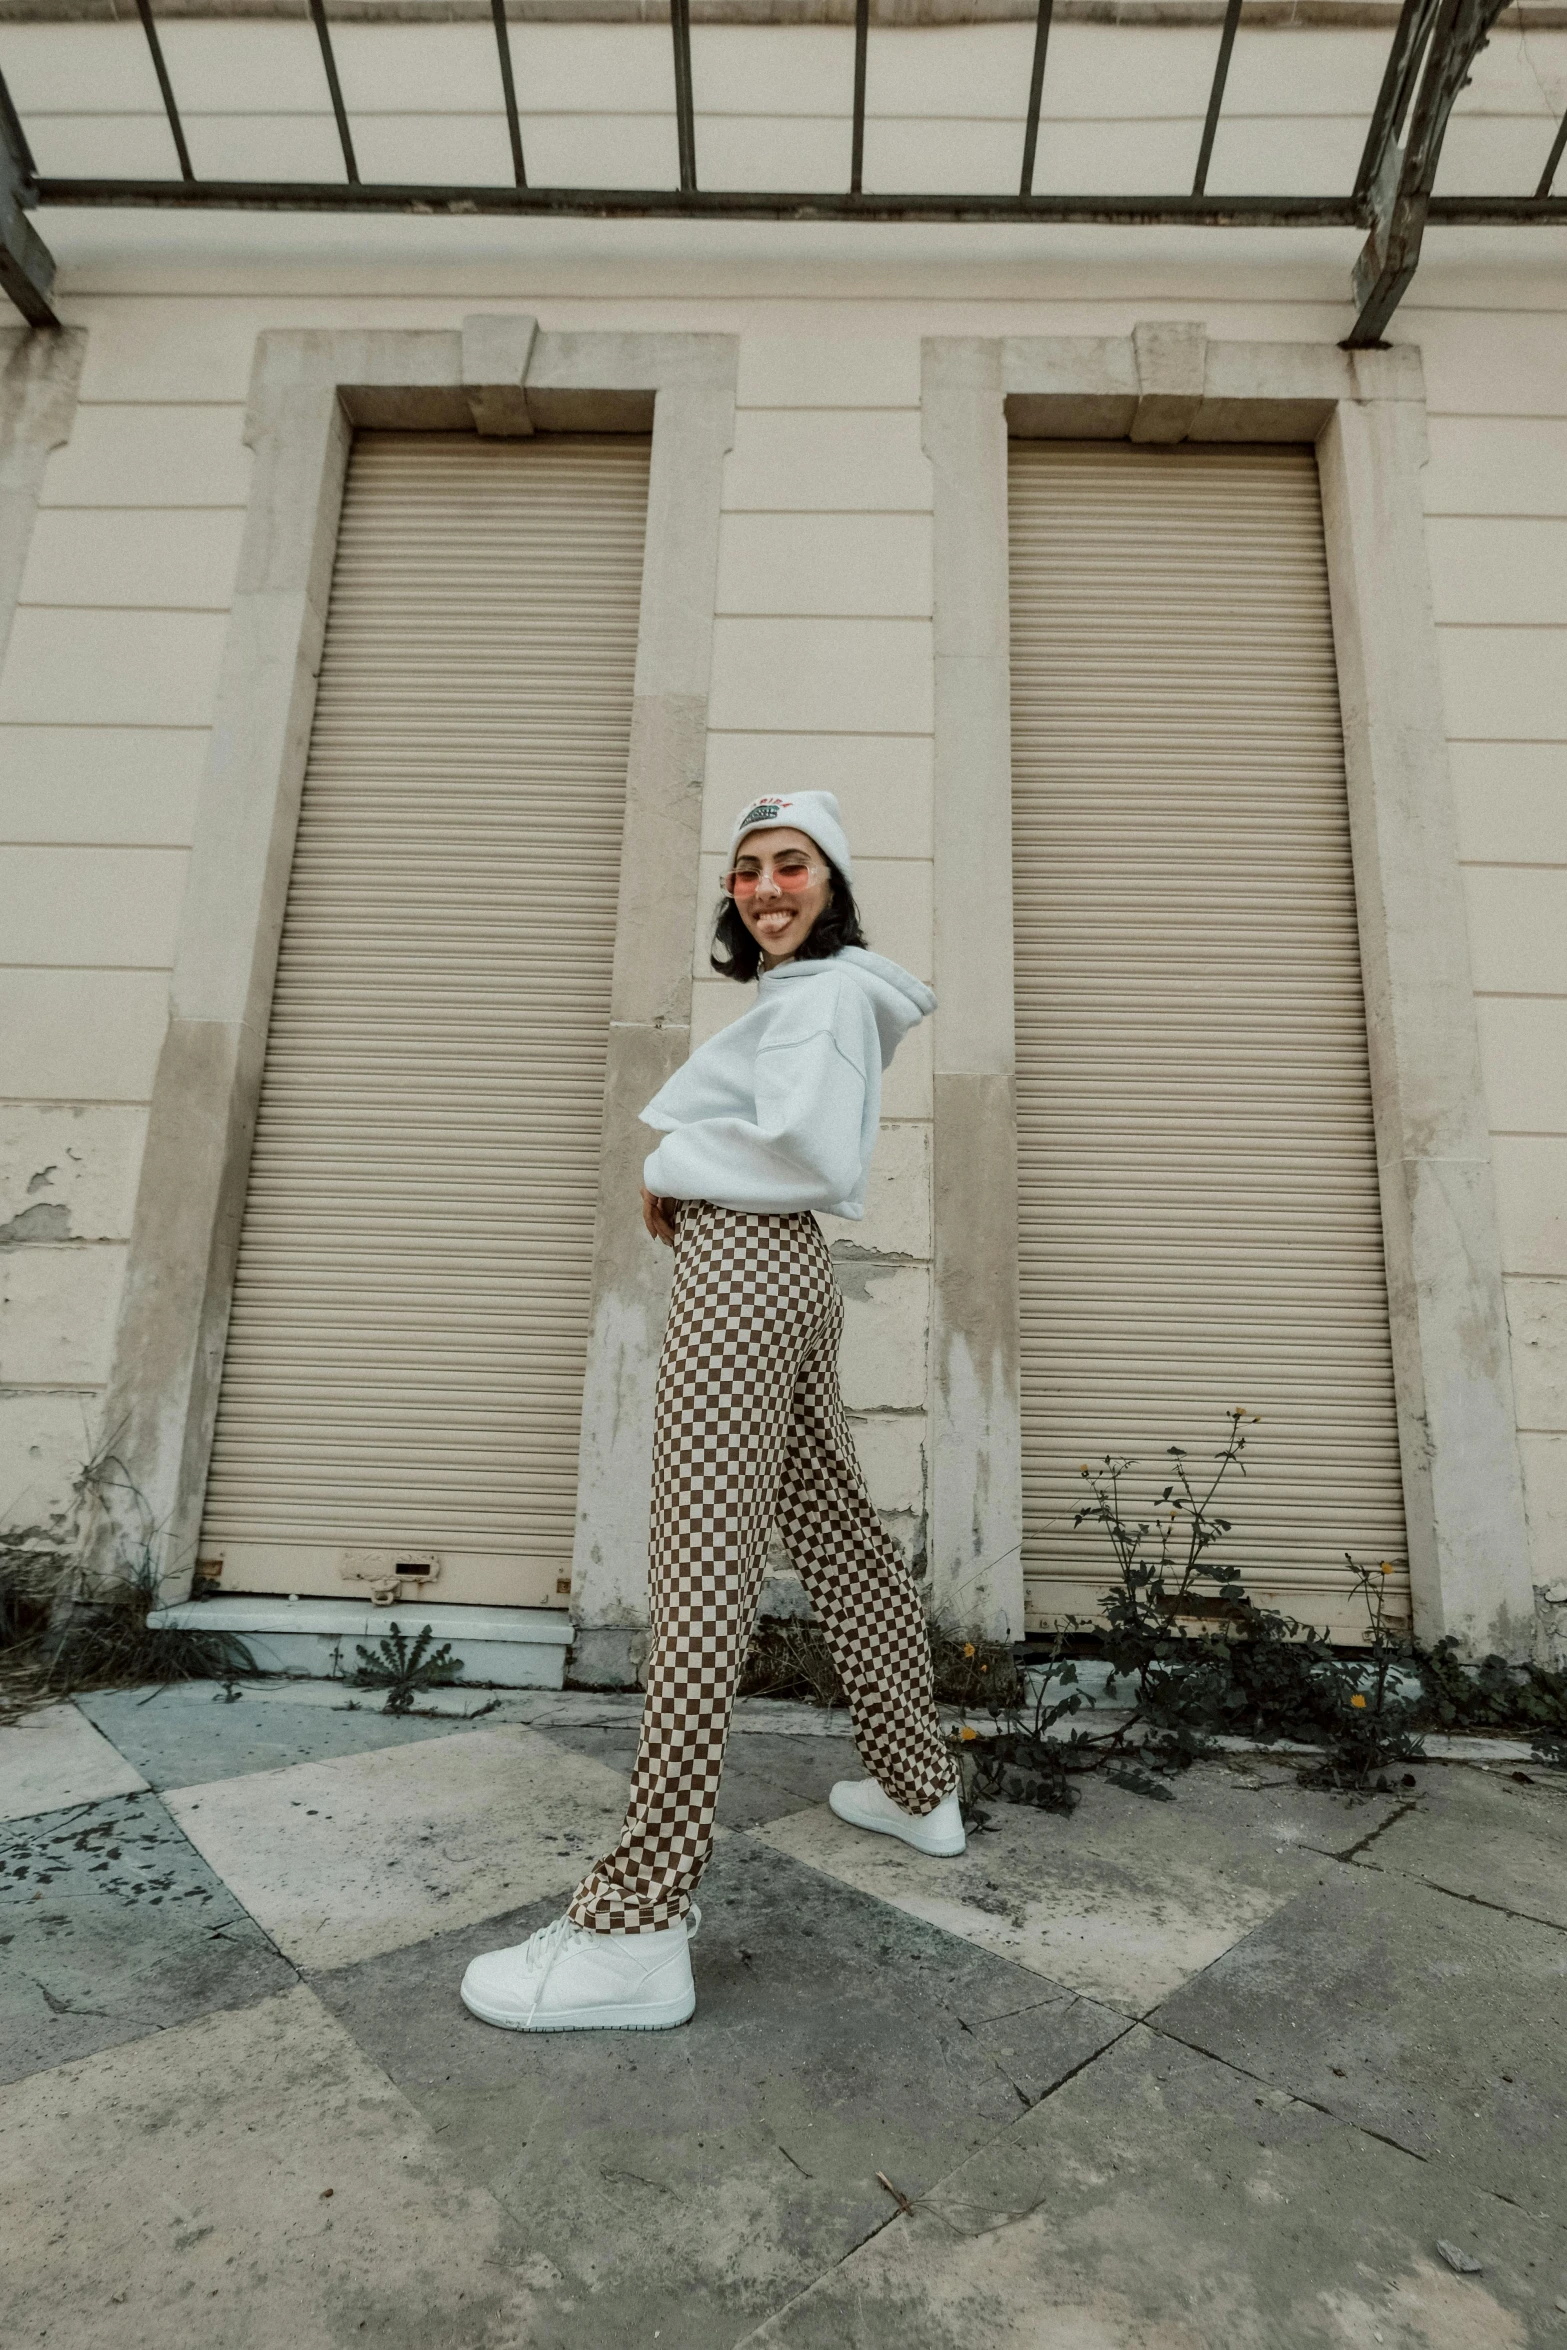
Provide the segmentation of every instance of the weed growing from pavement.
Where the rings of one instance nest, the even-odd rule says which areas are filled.
[[[79,1689],[224,1678],[256,1671],[248,1645],[233,1634],[182,1627],[150,1627],[146,1619],[160,1604],[160,1569],[151,1547],[121,1562],[108,1582],[83,1589],[73,1598],[67,1617],[46,1646],[42,1667],[47,1688],[62,1695]]]
[[[847,1705],[847,1695],[830,1652],[818,1626],[813,1621],[791,1618],[769,1618],[758,1623],[742,1671],[739,1694],[805,1702],[827,1707]]]
[[[1424,1694],[1424,1726],[1439,1731],[1491,1732],[1529,1737],[1535,1758],[1550,1767],[1567,1772],[1567,1673],[1534,1663],[1515,1665],[1494,1654],[1472,1668],[1458,1660],[1455,1641],[1446,1638],[1433,1649],[1416,1652]]]
[[[106,1446],[81,1466],[73,1480],[69,1500],[40,1523],[0,1529],[0,1717],[14,1718],[29,1705],[91,1688],[214,1678],[256,1670],[249,1648],[231,1633],[147,1625],[162,1596],[161,1539],[146,1500],[112,1449]],[[87,1530],[107,1514],[118,1529],[112,1566],[106,1576],[90,1579],[83,1563]]]
[[[770,1618],[758,1623],[743,1670],[739,1694],[800,1701],[826,1707],[847,1707],[848,1697],[820,1626],[812,1619]],[[994,1709],[1019,1704],[1025,1696],[1025,1678],[1009,1644],[968,1642],[933,1624],[930,1633],[936,1696],[940,1703]]]
[[[400,1627],[394,1624],[373,1650],[356,1643],[359,1665],[352,1678],[356,1687],[387,1689],[384,1712],[393,1716],[412,1712],[416,1698],[431,1689],[456,1683],[466,1668],[446,1641],[434,1649],[432,1626],[424,1624],[410,1643]]]
[[[1322,1757],[1297,1772],[1302,1785],[1388,1792],[1394,1767],[1424,1760],[1423,1731],[1491,1729],[1529,1736],[1537,1760],[1567,1769],[1567,1672],[1490,1656],[1476,1668],[1461,1662],[1453,1638],[1423,1649],[1387,1609],[1391,1562],[1346,1563],[1366,1612],[1366,1636],[1359,1655],[1345,1655],[1321,1632],[1251,1599],[1239,1574],[1210,1556],[1233,1528],[1219,1501],[1227,1477],[1245,1473],[1248,1413],[1236,1407],[1210,1471],[1195,1479],[1183,1448],[1168,1448],[1173,1470],[1149,1518],[1133,1518],[1123,1497],[1132,1462],[1111,1456],[1081,1472],[1090,1493],[1074,1522],[1102,1526],[1116,1563],[1099,1626],[1067,1623],[1028,1674],[1028,1702],[995,1708],[989,1735],[968,1724],[955,1732],[967,1816],[996,1798],[1068,1813],[1078,1801],[1077,1779],[1094,1770],[1133,1792],[1168,1800],[1171,1782],[1225,1735],[1315,1745]],[[1067,1644],[1088,1631],[1112,1669],[1104,1700],[1125,1718],[1097,1733],[1076,1720],[1091,1706]]]

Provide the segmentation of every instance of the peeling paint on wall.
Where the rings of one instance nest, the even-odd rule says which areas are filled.
[[[62,1242],[72,1238],[70,1211],[64,1204],[40,1202],[18,1214],[0,1227],[0,1249],[8,1249],[27,1244]]]
[[[836,1284],[841,1294],[849,1301],[860,1304],[875,1303],[869,1285],[877,1276],[920,1265],[924,1261],[906,1253],[876,1250],[850,1241],[840,1240],[831,1244],[830,1255]]]

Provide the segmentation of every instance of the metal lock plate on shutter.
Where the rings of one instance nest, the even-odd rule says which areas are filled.
[[[440,1555],[430,1550],[366,1548],[343,1550],[339,1571],[343,1579],[366,1582],[376,1605],[389,1605],[409,1595],[405,1585],[422,1590],[442,1572]]]

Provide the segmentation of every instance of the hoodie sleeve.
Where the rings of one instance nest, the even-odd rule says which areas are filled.
[[[873,1015],[857,989],[840,987],[831,1005],[802,1002],[794,1017],[780,1022],[756,1053],[754,1122],[737,1116],[700,1119],[668,1132],[644,1164],[644,1182],[657,1196],[709,1199],[722,1206],[767,1212],[828,1211],[852,1196],[861,1178],[867,1109],[879,1110],[880,1057]],[[790,1032],[802,1014],[812,1022],[803,1035]]]

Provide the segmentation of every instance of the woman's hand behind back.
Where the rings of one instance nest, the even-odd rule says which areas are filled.
[[[644,1225],[651,1236],[672,1247],[675,1240],[674,1217],[678,1203],[672,1199],[655,1197],[644,1186],[641,1190],[641,1203]]]

